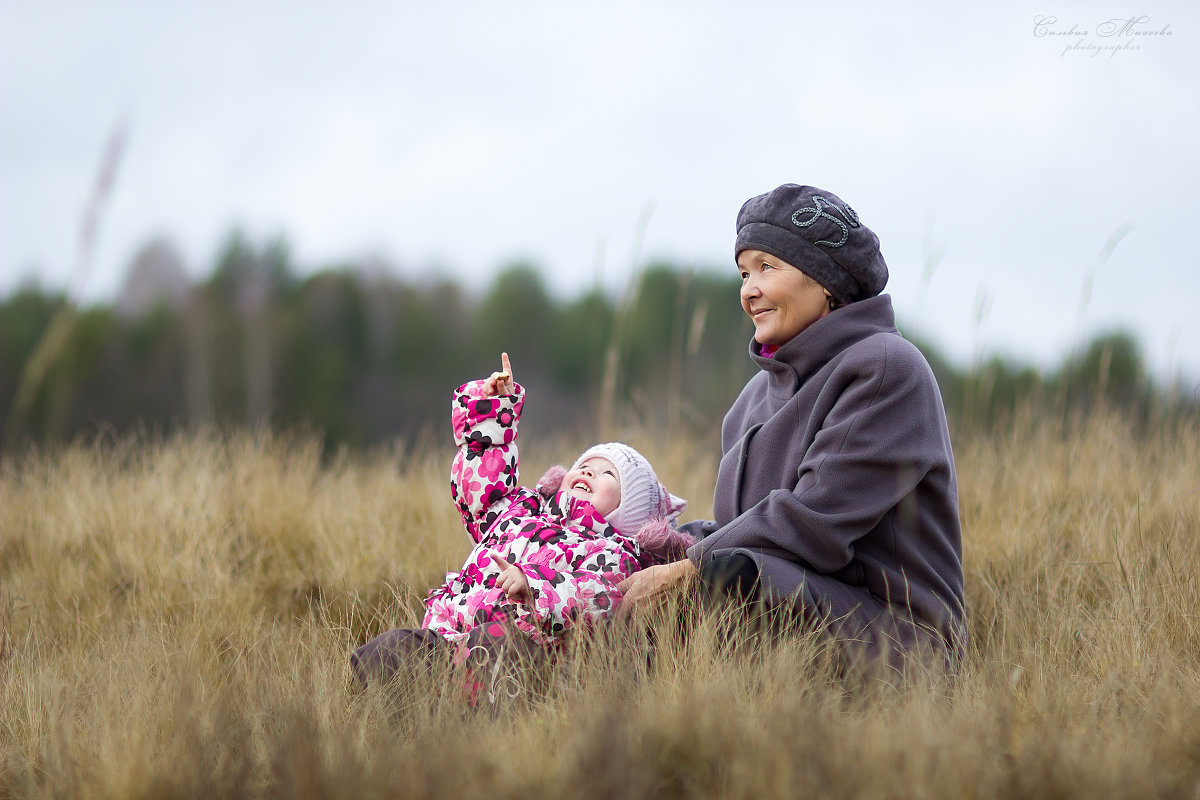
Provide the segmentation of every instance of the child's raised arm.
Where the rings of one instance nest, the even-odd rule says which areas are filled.
[[[512,380],[511,366],[507,354],[502,354],[502,370],[485,379],[470,382],[456,389],[452,405],[452,423],[457,451],[451,470],[451,491],[469,536],[478,542],[497,517],[518,485],[518,456],[515,442],[519,417],[523,403],[523,388]]]

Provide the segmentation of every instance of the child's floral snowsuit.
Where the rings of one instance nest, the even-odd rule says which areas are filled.
[[[465,384],[456,391],[452,406],[452,423],[458,450],[451,471],[451,491],[468,533],[476,544],[459,573],[448,573],[444,584],[430,591],[423,625],[453,642],[463,640],[472,629],[483,624],[499,633],[507,623],[543,645],[554,646],[572,625],[588,625],[608,614],[622,595],[615,585],[650,562],[634,541],[616,532],[589,504],[562,491],[549,498],[518,485],[517,429],[524,396],[523,388],[513,383],[511,395],[483,397],[481,380]],[[495,552],[525,573],[533,599],[533,607],[509,600],[503,590],[494,586],[501,569],[488,552]]]

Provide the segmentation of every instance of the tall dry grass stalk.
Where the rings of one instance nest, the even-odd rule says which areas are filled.
[[[318,437],[204,433],[160,441],[125,440],[24,456],[0,468],[0,797],[578,797],[1010,797],[1017,796],[1194,797],[1200,789],[1200,547],[1200,426],[1190,421],[1139,439],[1116,416],[1065,426],[1027,416],[1004,433],[957,442],[972,648],[957,682],[918,672],[905,684],[839,677],[822,642],[803,635],[774,640],[731,616],[698,613],[689,595],[642,627],[623,628],[530,678],[525,692],[491,710],[470,711],[445,671],[414,672],[388,690],[351,691],[346,653],[384,628],[418,624],[421,595],[469,549],[448,495],[447,452],[378,452],[323,461]],[[696,515],[706,515],[716,454],[685,443],[646,450],[667,484],[694,499]],[[588,442],[543,444],[563,461]],[[538,452],[525,463],[545,466]]]
[[[49,324],[21,369],[11,407],[2,429],[0,441],[10,441],[26,433],[38,396],[44,393],[47,412],[44,434],[47,439],[59,441],[63,435],[70,406],[72,377],[69,371],[52,374],[66,352],[75,327],[76,313],[74,304],[91,269],[101,220],[113,188],[125,148],[128,132],[126,123],[117,123],[104,147],[97,175],[84,212],[77,242],[77,256],[71,278],[66,288],[64,302],[51,318]]]

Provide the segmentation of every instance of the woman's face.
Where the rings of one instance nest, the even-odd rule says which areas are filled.
[[[776,257],[759,250],[744,250],[737,256],[737,264],[742,280],[740,295],[741,305],[754,323],[756,331],[755,340],[764,345],[781,346],[817,320],[829,313],[828,294],[817,282],[806,277],[799,269]]]

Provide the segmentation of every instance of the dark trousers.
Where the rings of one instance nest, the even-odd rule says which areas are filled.
[[[451,659],[452,647],[443,637],[430,629],[395,629],[384,633],[354,650],[350,656],[351,667],[356,680],[361,688],[376,683],[385,683],[407,668],[415,666],[424,669],[432,669],[439,658]]]
[[[529,667],[544,661],[547,653],[527,636],[496,623],[490,623],[471,629],[464,642],[450,642],[431,629],[395,629],[382,634],[353,651],[350,656],[351,667],[359,689],[399,680],[418,671],[430,674],[439,666],[459,671],[467,703],[474,707],[484,696],[493,706],[501,696],[515,698],[523,692],[531,675]]]
[[[754,560],[742,553],[711,557],[699,568],[702,585],[709,600],[715,603],[734,602],[747,607],[753,627],[780,634],[819,630],[827,632],[835,648],[839,670],[844,674],[868,675],[876,673],[892,677],[903,674],[906,666],[921,664],[954,673],[957,667],[953,649],[944,644],[936,633],[899,617],[877,612],[871,615],[850,614],[843,618],[832,619],[822,614],[812,601],[805,601],[802,594],[795,602],[787,601],[772,605],[758,602],[762,599],[760,570]],[[855,590],[827,576],[809,577],[809,590],[819,598],[836,590],[843,593]]]
[[[704,560],[700,568],[700,577],[704,588],[711,599],[729,599],[751,603],[758,601],[760,584],[760,570],[755,561],[745,554],[736,553],[729,555],[720,555]]]
[[[708,606],[713,607],[732,603],[746,613],[735,615],[745,626],[734,623],[733,628],[740,629],[743,635],[752,632],[754,636],[765,635],[773,637],[810,630],[815,627],[800,605],[790,601],[769,603],[763,593],[760,567],[752,558],[741,553],[708,557],[699,568],[702,595]]]

